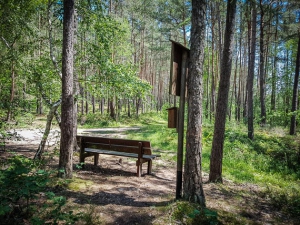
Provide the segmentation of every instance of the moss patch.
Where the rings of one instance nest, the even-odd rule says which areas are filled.
[[[85,180],[77,178],[74,178],[68,185],[68,189],[75,191],[82,191],[88,189],[88,187],[94,184],[93,182],[89,180]]]

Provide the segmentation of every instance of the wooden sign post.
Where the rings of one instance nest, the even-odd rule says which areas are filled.
[[[170,89],[170,94],[180,96],[179,110],[178,117],[178,136],[177,159],[177,166],[176,187],[176,199],[181,198],[182,187],[183,155],[184,126],[185,99],[186,93],[186,79],[188,71],[189,49],[176,42],[172,41],[171,64]]]

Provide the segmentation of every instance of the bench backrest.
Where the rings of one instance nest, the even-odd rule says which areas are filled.
[[[139,154],[140,152],[140,144],[142,149],[142,154],[150,155],[152,154],[150,141],[131,140],[127,139],[109,138],[104,137],[100,137],[84,136],[78,135],[77,138],[77,142],[81,145],[80,147],[81,149],[88,148],[117,151],[121,152],[134,153]]]

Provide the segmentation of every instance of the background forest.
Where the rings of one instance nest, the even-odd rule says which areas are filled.
[[[79,90],[77,95],[79,114],[84,115],[91,111],[104,113],[104,108],[114,120],[123,112],[129,116],[152,110],[161,111],[164,105],[175,105],[176,98],[169,96],[170,38],[188,47],[189,43],[191,6],[189,1],[174,0],[170,1],[112,1],[76,1],[76,23],[75,66],[74,70],[79,84]],[[22,112],[41,114],[60,98],[62,29],[62,3],[58,1],[1,1],[1,87],[0,91],[1,101],[1,116],[7,121],[14,119]],[[299,4],[295,1],[261,1],[257,1],[255,70],[254,83],[254,118],[256,123],[267,124],[274,126],[289,126],[292,107],[293,88],[296,64],[297,46],[299,35]],[[249,2],[242,1],[238,3],[233,54],[233,65],[229,99],[228,119],[243,122],[247,121],[247,76],[248,72],[251,23]],[[216,1],[208,2],[204,74],[203,115],[212,122],[215,111],[226,14],[226,1]]]
[[[277,224],[298,221],[300,213],[299,173],[300,169],[300,142],[297,136],[299,116],[298,84],[300,64],[300,3],[296,0],[239,0],[237,4],[232,54],[232,65],[227,106],[223,169],[226,184],[228,178],[238,183],[249,182],[264,186],[264,191],[254,188],[258,198],[268,199],[273,207],[285,215],[276,217]],[[176,151],[176,141],[177,135],[174,130],[166,129],[167,108],[179,105],[179,97],[170,94],[171,39],[190,49],[191,41],[191,25],[192,5],[190,0],[77,0],[75,5],[74,36],[74,90],[77,107],[79,127],[105,127],[127,125],[137,125],[141,127],[141,133],[127,132],[128,136],[134,139],[150,139],[155,148]],[[63,23],[64,14],[63,1],[47,0],[0,0],[0,147],[4,148],[13,128],[32,126],[37,118],[43,118],[47,129],[51,124],[60,124],[61,120]],[[225,39],[227,1],[221,0],[207,1],[202,90],[202,107],[203,127],[202,131],[203,153],[203,170],[208,173],[214,132],[213,134],[222,66],[222,56]],[[0,192],[0,219],[9,213],[18,213],[12,209],[10,201],[15,202],[24,198],[27,202],[23,203],[26,219],[30,218],[30,201],[46,184],[51,174],[42,170],[32,172],[32,168],[40,168],[40,162],[30,162],[26,159],[16,157],[4,161],[3,169],[10,165],[17,170],[1,170],[0,182],[4,190],[13,190]],[[178,203],[176,206],[171,205],[175,223],[192,224],[202,216],[207,224],[252,224],[258,218],[251,218],[247,212],[240,213],[242,218],[233,222],[236,215],[225,215],[223,211],[218,211],[220,218],[216,221],[216,213],[212,211],[201,211],[198,205]],[[90,211],[81,216],[63,212],[66,200],[50,192],[45,195],[54,202],[47,214],[51,218],[43,219],[34,216],[30,220],[32,224],[42,224],[48,220],[55,224],[60,220],[70,224],[81,218],[88,224],[98,224]],[[22,174],[31,174],[23,181],[28,185],[26,190],[14,191],[10,180],[18,171]],[[65,181],[56,181],[55,187],[66,187]],[[164,161],[176,161],[176,157],[163,156]],[[39,148],[45,145],[47,138],[44,134]],[[16,190],[21,185],[16,181]]]

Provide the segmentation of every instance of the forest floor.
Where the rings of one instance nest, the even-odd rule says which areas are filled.
[[[160,158],[156,159],[153,163],[153,174],[140,177],[136,177],[136,168],[134,159],[120,158],[108,156],[100,156],[100,166],[94,166],[91,158],[86,158],[86,166],[84,170],[76,168],[76,164],[79,164],[78,153],[74,153],[74,178],[67,188],[58,188],[55,194],[65,196],[68,198],[68,206],[82,211],[89,212],[97,222],[93,224],[131,224],[183,224],[178,221],[175,221],[171,215],[174,210],[176,179],[176,163],[173,161],[167,161]],[[300,224],[300,223],[289,218],[283,213],[274,209],[268,200],[265,196],[263,188],[253,184],[248,183],[241,184],[235,183],[229,180],[224,180],[223,184],[208,183],[208,174],[203,173],[205,197],[208,209],[218,212],[219,221],[223,224]],[[27,157],[33,158],[39,143],[42,132],[36,129],[30,130],[15,130],[19,137],[7,143],[6,148],[14,151]],[[115,128],[117,129],[92,129],[80,130],[79,133],[90,133],[97,135],[115,137],[125,137],[124,131],[127,129]],[[51,146],[49,150],[53,151],[55,144],[58,140],[59,134],[56,131],[52,132],[48,144]],[[49,160],[49,166],[55,168],[58,164],[58,159],[56,155]],[[1,158],[7,157],[10,153],[1,151]],[[166,153],[162,150],[161,154],[173,154],[169,152]]]

